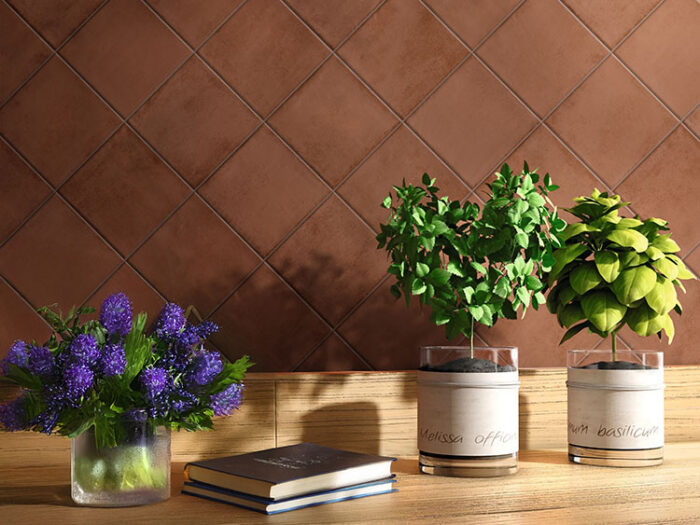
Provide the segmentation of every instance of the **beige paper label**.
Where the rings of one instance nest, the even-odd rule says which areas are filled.
[[[518,371],[493,373],[450,373],[418,371],[418,447],[421,452],[458,456],[485,456],[511,454],[518,451]]]
[[[608,449],[645,449],[662,447],[664,443],[664,415],[663,370],[608,370],[568,369],[568,441],[571,445]]]

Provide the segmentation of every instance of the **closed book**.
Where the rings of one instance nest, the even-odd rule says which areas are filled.
[[[193,481],[274,500],[278,500],[389,478],[393,458],[358,453],[340,450],[311,443],[302,443],[295,445],[275,448],[239,455],[188,463],[185,468],[186,476],[189,481]]]
[[[273,500],[196,482],[185,482],[182,492],[190,495],[234,505],[269,514],[274,514],[322,504],[354,499],[373,495],[397,492],[393,485],[396,479],[388,478],[387,479],[321,492],[279,500]]]

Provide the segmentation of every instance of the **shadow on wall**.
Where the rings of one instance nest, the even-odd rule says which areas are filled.
[[[378,412],[376,404],[369,402],[354,402],[334,404],[309,412],[302,417],[301,424],[303,428],[301,441],[314,443],[361,453],[380,455],[381,432]],[[334,421],[335,425],[329,426],[327,421]]]

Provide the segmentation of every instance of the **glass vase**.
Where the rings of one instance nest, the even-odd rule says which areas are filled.
[[[519,412],[517,347],[474,348],[472,353],[469,347],[421,347],[421,364],[418,374],[418,441],[420,470],[427,474],[466,477],[489,477],[516,473],[519,442]]]
[[[615,467],[641,467],[661,464],[663,460],[664,432],[664,393],[663,352],[653,351],[618,350],[615,355],[609,350],[573,350],[568,352],[567,383],[568,444],[569,458],[573,463]]]
[[[154,428],[146,422],[129,422],[124,425],[125,432],[116,447],[97,448],[94,429],[89,430],[72,439],[71,450],[71,498],[79,505],[103,507],[117,507],[143,505],[166,500],[170,494],[170,431],[164,427]]]

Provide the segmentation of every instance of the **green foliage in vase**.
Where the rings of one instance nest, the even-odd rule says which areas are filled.
[[[565,227],[561,235],[564,245],[553,253],[556,260],[548,275],[548,285],[553,286],[547,298],[549,312],[556,313],[559,324],[568,329],[561,341],[562,343],[585,329],[604,337],[612,336],[613,360],[616,360],[616,335],[626,324],[640,336],[661,335],[662,329],[666,334],[670,345],[674,335],[674,325],[669,313],[674,310],[681,315],[682,309],[677,296],[676,286],[685,291],[680,280],[695,278],[676,254],[681,248],[666,234],[660,232],[669,230],[667,221],[660,219],[621,218],[617,211],[630,203],[621,201],[620,196],[600,192],[596,189],[589,197],[576,197],[574,208],[566,209],[580,220]]]
[[[499,318],[516,318],[516,313],[521,306],[524,314],[530,303],[536,310],[544,301],[542,275],[554,264],[553,249],[560,247],[556,234],[566,226],[547,197],[548,192],[557,189],[547,174],[538,186],[540,176],[525,163],[522,174],[514,174],[506,163],[489,186],[490,195],[481,211],[477,203],[452,201],[446,196],[439,198],[435,180],[424,174],[422,180],[423,186],[406,185],[394,186],[396,201],[390,194],[381,204],[392,212],[377,237],[378,247],[387,251],[392,261],[387,271],[397,279],[390,292],[397,298],[404,297],[408,306],[412,296],[417,296],[420,303],[432,307],[431,320],[437,325],[444,325],[449,340],[461,335],[469,337],[473,356],[474,322],[492,327]]]

